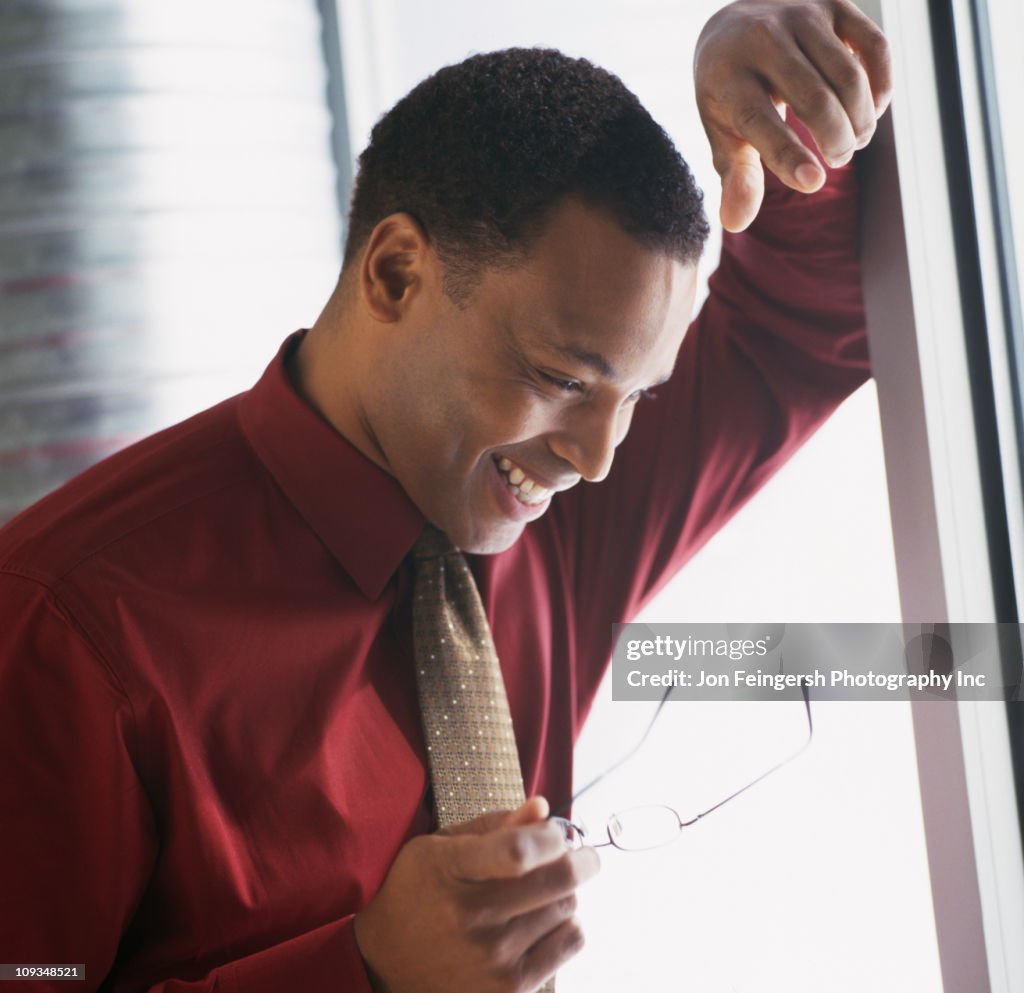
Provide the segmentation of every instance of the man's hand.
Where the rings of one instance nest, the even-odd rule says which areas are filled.
[[[535,990],[583,946],[582,931],[574,917],[577,887],[596,873],[600,863],[594,849],[567,850],[561,830],[547,820],[547,802],[535,796],[515,811],[490,814],[435,834],[414,838],[401,849],[379,892],[355,920],[355,936],[375,988],[380,993],[449,993],[454,990],[482,993],[524,993]]]
[[[843,165],[872,138],[877,120],[890,102],[892,81],[888,44],[878,27],[847,0],[739,0],[715,14],[704,27],[696,47],[694,70],[699,112],[712,147],[714,165],[723,180],[721,222],[728,231],[742,231],[755,218],[765,191],[760,160],[790,188],[811,193],[823,185],[825,174],[813,152],[805,146],[782,118],[787,104],[807,126],[823,157],[830,166]]]

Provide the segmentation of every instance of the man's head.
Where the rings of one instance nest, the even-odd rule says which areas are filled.
[[[607,212],[644,246],[691,265],[699,258],[708,231],[700,192],[670,139],[618,77],[586,61],[544,49],[511,49],[472,57],[441,70],[418,85],[378,122],[361,157],[350,210],[345,266],[353,264],[374,226],[389,214],[406,211],[418,220],[446,266],[446,288],[455,299],[463,298],[484,268],[513,261],[527,251],[554,207],[570,193]]]
[[[511,50],[471,58],[424,81],[380,120],[360,161],[340,289],[299,354],[299,381],[326,418],[367,455],[395,476],[424,515],[467,551],[497,552],[513,543],[527,522],[545,511],[550,491],[605,477],[642,393],[669,375],[692,308],[695,266],[708,231],[700,193],[670,140],[617,78],[587,62],[545,50]]]

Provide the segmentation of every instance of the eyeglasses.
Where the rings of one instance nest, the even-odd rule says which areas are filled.
[[[561,826],[567,845],[572,848],[613,846],[624,851],[640,851],[659,847],[673,842],[684,828],[691,826],[746,792],[800,755],[809,745],[813,736],[813,726],[808,687],[803,682],[800,686],[807,723],[807,736],[798,749],[745,785],[696,815],[684,820],[674,808],[664,805],[648,805],[632,807],[612,815],[604,826],[605,841],[596,832],[593,837],[581,821],[568,819],[560,815],[567,810],[581,797],[638,752],[649,736],[673,688],[669,686],[660,702],[646,730],[636,745],[613,765],[580,789],[568,800],[556,808],[549,819]]]

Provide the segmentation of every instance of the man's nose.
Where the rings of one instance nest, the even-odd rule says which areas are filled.
[[[582,404],[566,414],[563,426],[549,436],[549,447],[554,454],[572,465],[578,474],[587,481],[596,482],[604,479],[610,471],[616,447],[624,438],[630,423],[632,406],[610,410],[592,404]]]

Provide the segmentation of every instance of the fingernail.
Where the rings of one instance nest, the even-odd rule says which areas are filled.
[[[795,177],[802,187],[808,188],[812,188],[817,186],[821,180],[821,171],[819,167],[808,163],[803,163],[796,168],[795,173]]]

